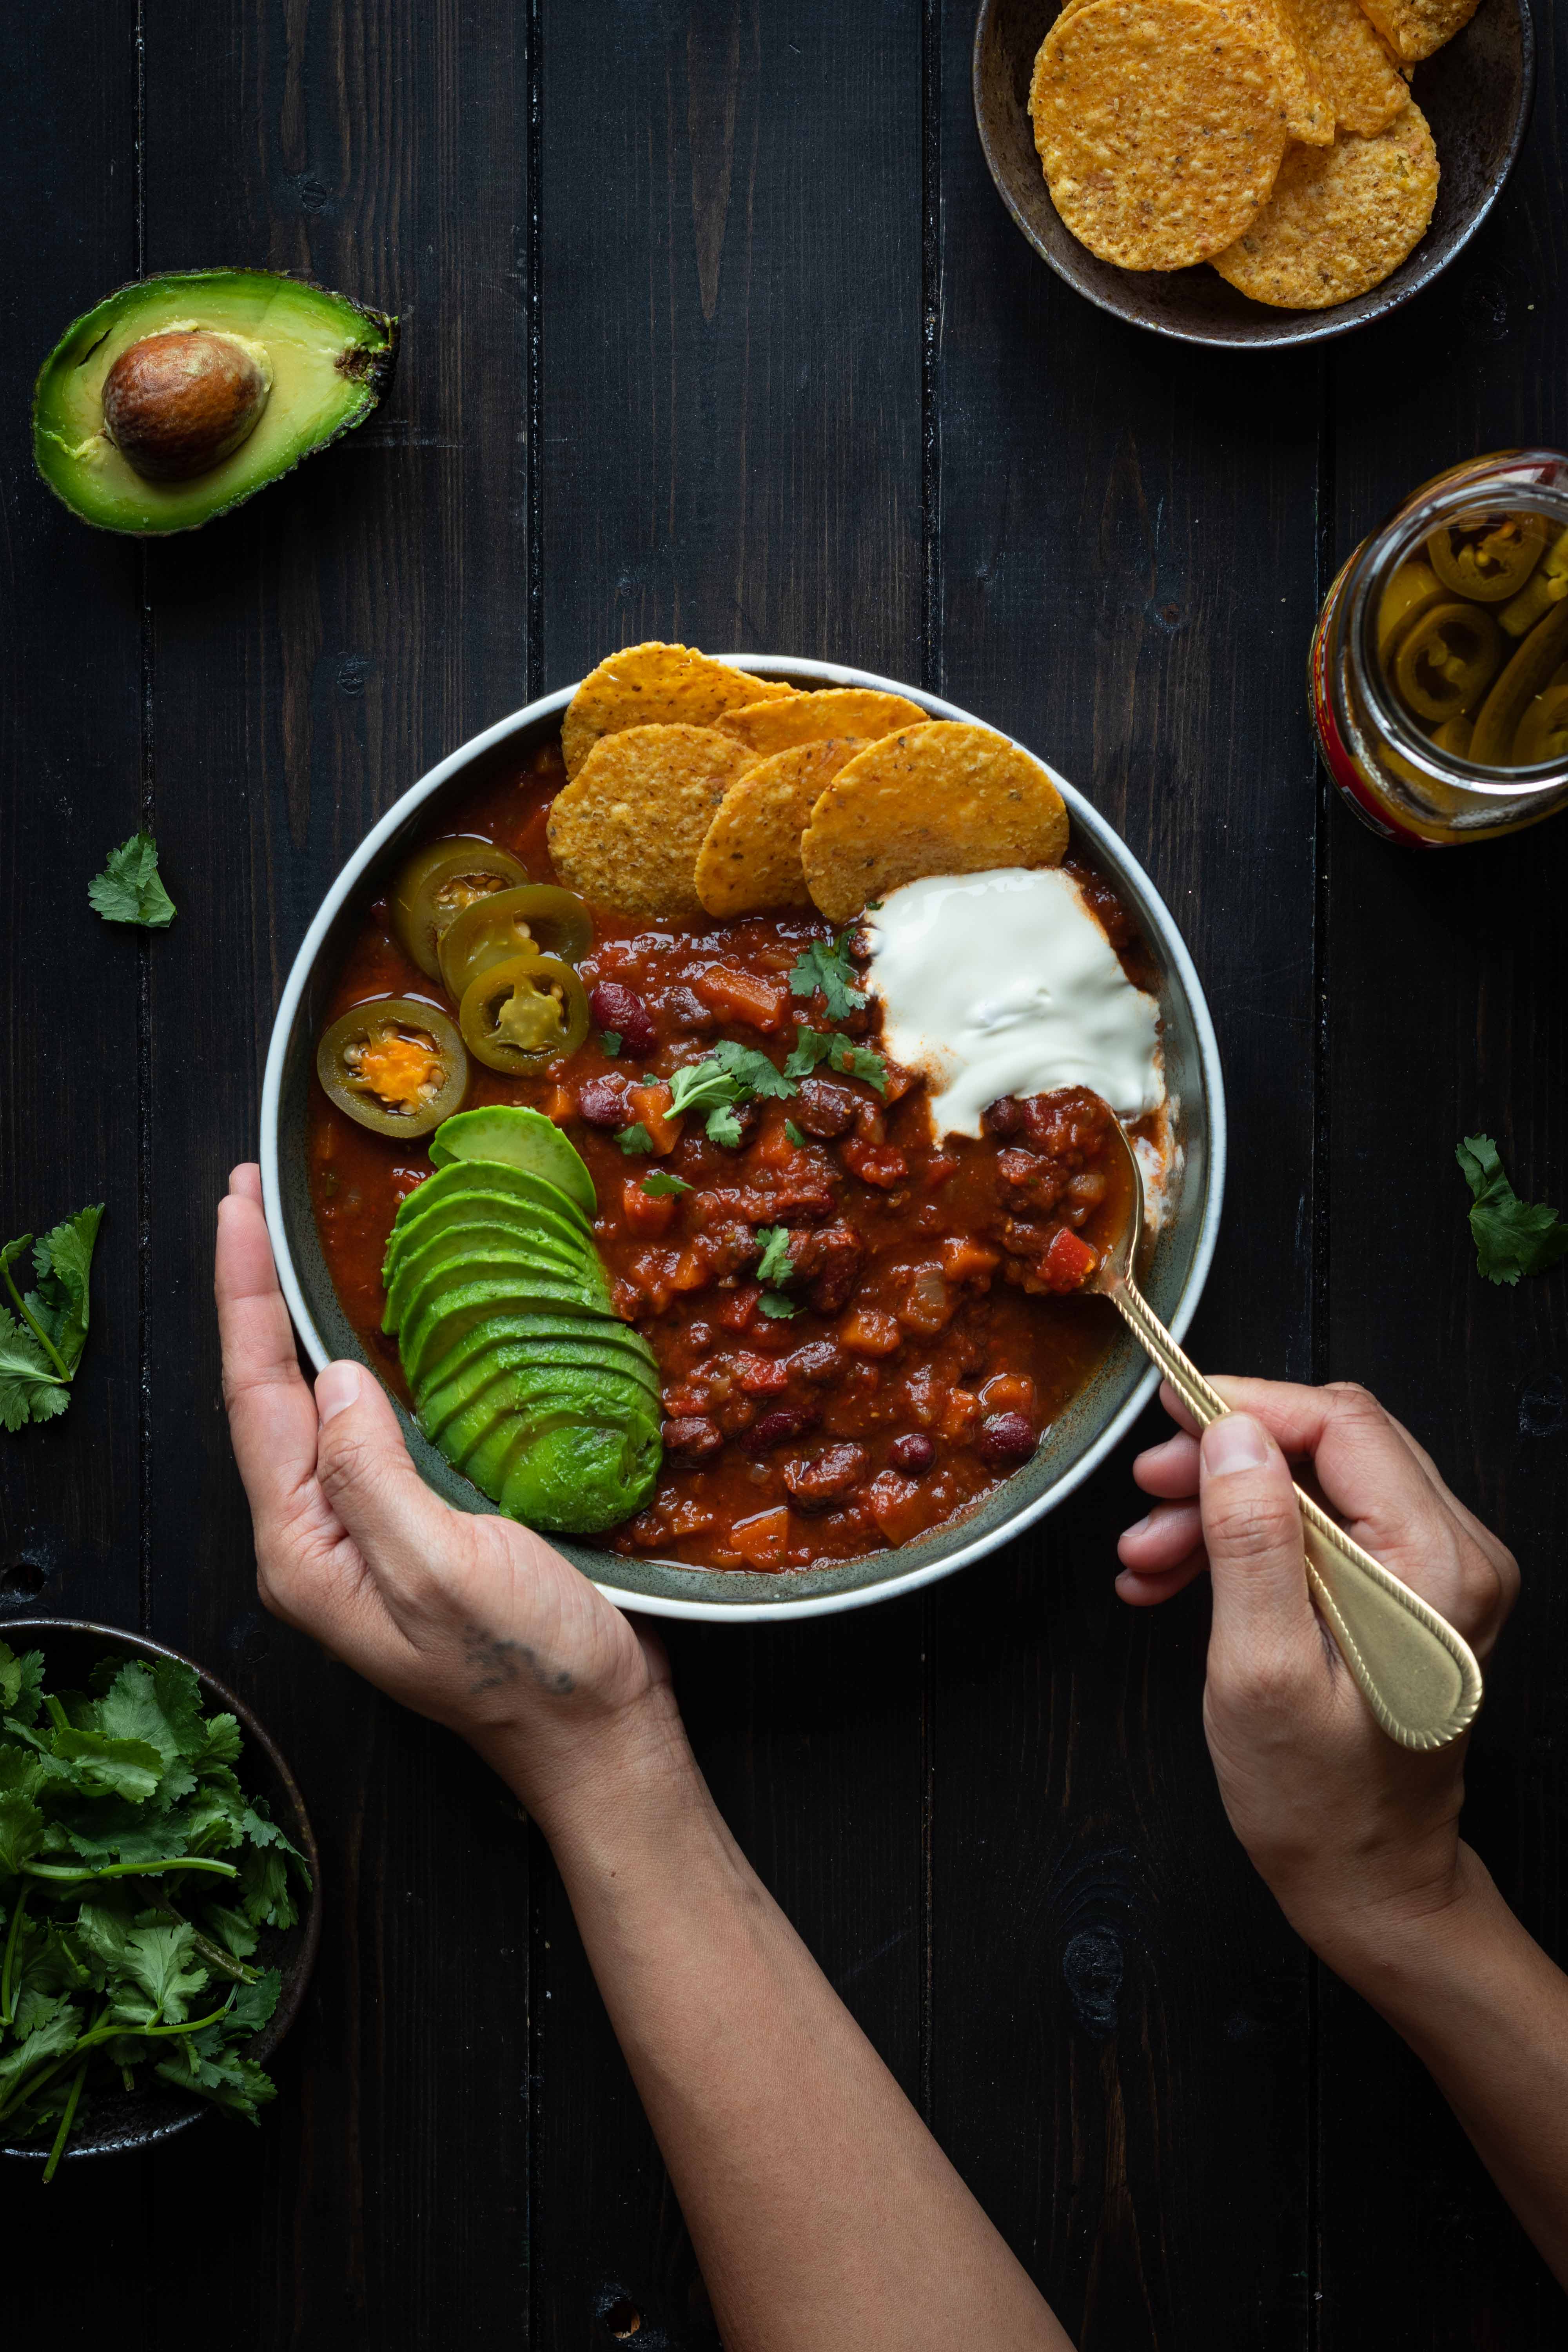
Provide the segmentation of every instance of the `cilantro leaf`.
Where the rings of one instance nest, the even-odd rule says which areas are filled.
[[[713,1055],[679,1068],[670,1080],[671,1093],[670,1116],[691,1110],[704,1109],[715,1105],[731,1105],[740,1098],[740,1085],[734,1075]]]
[[[786,1071],[782,1073],[766,1055],[731,1040],[720,1040],[710,1055],[677,1071],[671,1081],[671,1113],[707,1109],[706,1131],[710,1139],[731,1149],[740,1145],[742,1131],[733,1106],[752,1098],[786,1098],[797,1091]]]
[[[792,1319],[801,1309],[794,1303],[779,1292],[764,1291],[759,1297],[758,1304],[760,1311],[770,1319]]]
[[[52,1746],[55,1758],[75,1768],[72,1776],[78,1786],[91,1792],[102,1789],[137,1803],[157,1793],[164,1770],[158,1749],[142,1739],[108,1738],[101,1731],[68,1727],[57,1731]]]
[[[763,1286],[785,1282],[792,1278],[795,1269],[789,1255],[790,1230],[783,1226],[759,1227],[755,1238],[763,1244],[763,1253],[755,1269],[756,1279]]]
[[[606,1029],[601,1033],[601,1043],[603,1050],[608,1057],[615,1058],[619,1055],[623,1041],[621,1033]]]
[[[1528,1203],[1519,1200],[1503,1168],[1494,1140],[1486,1135],[1466,1137],[1457,1148],[1456,1158],[1474,1197],[1468,1219],[1477,1251],[1477,1271],[1497,1286],[1515,1286],[1521,1276],[1541,1273],[1568,1255],[1568,1223],[1560,1222],[1554,1210],[1545,1203]]]
[[[642,1179],[641,1191],[651,1197],[674,1196],[688,1192],[692,1189],[689,1182],[669,1171],[663,1170],[655,1170]]]
[[[26,1307],[64,1363],[67,1379],[73,1376],[79,1363],[89,1327],[90,1267],[97,1236],[104,1212],[103,1203],[88,1205],[59,1223],[34,1245],[37,1288],[27,1296]]]
[[[0,1791],[0,1880],[19,1874],[22,1865],[42,1848],[45,1833],[44,1816],[27,1796],[15,1790]]]
[[[133,1927],[123,1937],[122,1970],[145,1995],[155,2018],[179,2023],[188,2016],[190,1998],[206,1989],[210,1974],[195,1956],[195,1930],[187,1921],[176,1924]]]
[[[887,1066],[884,1058],[870,1049],[856,1045],[842,1038],[835,1038],[831,1057],[832,1066],[841,1072],[860,1078],[885,1097],[887,1085]]]
[[[33,1423],[44,1422],[67,1411],[69,1400],[68,1385],[51,1367],[39,1343],[4,1306],[0,1306],[0,1422],[12,1433]]]
[[[784,1122],[784,1132],[787,1140],[795,1148],[805,1148],[807,1139],[794,1121],[786,1118]]]
[[[158,873],[158,850],[152,835],[140,830],[117,849],[110,852],[103,872],[88,884],[89,903],[105,920],[154,929],[167,929],[176,911]]]
[[[837,1041],[833,1034],[803,1026],[797,1031],[795,1045],[784,1064],[785,1075],[797,1079],[808,1075],[828,1057]]]
[[[784,1099],[793,1096],[798,1089],[765,1054],[729,1039],[717,1042],[711,1056],[735,1080],[742,1091],[737,1099],[751,1097]]]
[[[743,1132],[739,1118],[731,1107],[722,1106],[710,1113],[706,1123],[706,1129],[709,1139],[727,1148],[735,1149],[742,1143]]]
[[[4,1642],[0,1640],[0,1713],[15,1716],[25,1725],[31,1723],[38,1712],[44,1664],[43,1653],[32,1650],[18,1655]]]
[[[867,992],[854,984],[857,974],[847,952],[847,943],[855,927],[851,924],[832,941],[813,941],[801,952],[790,975],[791,993],[801,997],[821,992],[830,1018],[842,1019],[866,1006]]]
[[[616,1132],[615,1139],[624,1154],[650,1153],[653,1150],[653,1139],[647,1127],[639,1120]]]

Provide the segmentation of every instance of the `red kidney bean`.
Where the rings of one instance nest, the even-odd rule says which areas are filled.
[[[896,1438],[889,1446],[888,1459],[892,1468],[910,1477],[918,1477],[929,1470],[935,1462],[936,1449],[930,1437],[919,1433],[910,1433]]]
[[[1032,1424],[1023,1413],[1010,1412],[990,1415],[984,1420],[974,1440],[975,1450],[984,1461],[994,1466],[1017,1464],[1031,1457],[1036,1448],[1036,1433]]]
[[[765,1413],[739,1438],[742,1451],[759,1457],[779,1444],[797,1440],[815,1426],[818,1416],[813,1411],[784,1406]]]
[[[783,1475],[785,1486],[795,1505],[806,1511],[825,1510],[845,1497],[864,1477],[869,1463],[864,1448],[852,1443],[826,1446],[815,1461],[796,1460],[784,1465]]]
[[[590,1078],[580,1087],[577,1106],[579,1114],[588,1124],[602,1129],[619,1129],[627,1123],[625,1080],[611,1076]]]
[[[589,1000],[593,1019],[601,1027],[619,1034],[623,1051],[639,1058],[654,1053],[658,1042],[657,1028],[642,997],[621,982],[607,980],[595,986]]]
[[[701,1462],[720,1451],[723,1443],[722,1433],[715,1422],[705,1416],[689,1415],[669,1420],[663,1424],[662,1438],[665,1454],[671,1459],[689,1463]]]

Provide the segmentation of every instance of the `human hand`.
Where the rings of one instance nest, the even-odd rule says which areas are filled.
[[[1512,1556],[1449,1491],[1430,1458],[1370,1394],[1348,1383],[1314,1388],[1249,1381],[1215,1381],[1233,1412],[1202,1435],[1167,1386],[1162,1401],[1184,1431],[1139,1457],[1133,1476],[1159,1502],[1120,1542],[1119,1593],[1134,1606],[1165,1601],[1207,1567],[1214,1588],[1204,1709],[1205,1732],[1230,1823],[1300,1934],[1350,1978],[1391,1935],[1458,1899],[1468,1881],[1458,1834],[1465,1740],[1429,1755],[1405,1750],[1382,1733],[1310,1601],[1289,1458],[1313,1465],[1303,1474],[1355,1538],[1448,1620],[1485,1662],[1516,1595],[1520,1578]]]
[[[540,1537],[504,1517],[455,1511],[424,1484],[408,1454],[391,1401],[367,1369],[346,1361],[328,1365],[310,1390],[300,1370],[262,1211],[258,1169],[240,1166],[219,1209],[216,1278],[226,1397],[234,1447],[253,1514],[260,1599],[272,1612],[299,1627],[395,1698],[459,1733],[504,1775],[547,1830],[596,1755],[647,1739],[662,1748],[681,1740],[662,1644],[637,1628]]]

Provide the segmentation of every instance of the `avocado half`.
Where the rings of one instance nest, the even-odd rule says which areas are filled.
[[[163,275],[122,287],[74,322],[45,362],[34,392],[35,460],[47,484],[81,518],[99,528],[145,536],[191,530],[226,512],[370,416],[391,383],[397,349],[397,321],[325,288],[262,269],[216,269]],[[118,360],[145,340],[189,331],[228,339],[234,348],[254,354],[270,383],[256,420],[231,452],[187,479],[159,480],[138,472],[105,430],[104,386]]]

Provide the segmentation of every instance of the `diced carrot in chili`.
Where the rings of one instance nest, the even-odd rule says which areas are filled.
[[[779,1393],[787,1387],[789,1376],[786,1365],[781,1359],[770,1359],[742,1351],[734,1359],[737,1380],[742,1390],[749,1395],[759,1396]]]
[[[641,1177],[627,1175],[622,1183],[622,1215],[626,1227],[637,1235],[652,1238],[667,1232],[672,1221],[677,1203],[675,1195],[651,1195],[643,1190]]]
[[[973,1392],[961,1388],[953,1388],[942,1403],[938,1425],[942,1435],[951,1439],[962,1438],[978,1423],[981,1410],[978,1397]]]
[[[576,1097],[573,1089],[565,1086],[557,1085],[552,1087],[546,1102],[542,1107],[552,1121],[558,1125],[564,1123],[574,1115],[576,1108]]]
[[[990,1276],[1000,1264],[1000,1253],[968,1236],[944,1239],[940,1249],[943,1271],[951,1281],[957,1282]]]
[[[1036,1410],[1036,1389],[1034,1381],[1026,1375],[999,1374],[987,1381],[979,1392],[981,1405],[986,1413],[1016,1412],[1032,1419]]]
[[[748,1330],[755,1320],[761,1288],[754,1285],[745,1285],[715,1309],[715,1319],[727,1328],[741,1331]]]
[[[943,1329],[960,1304],[939,1268],[928,1265],[912,1270],[902,1303],[899,1308],[899,1320],[910,1330],[928,1336]]]
[[[1079,1289],[1096,1270],[1100,1262],[1097,1252],[1074,1233],[1064,1227],[1057,1232],[1040,1261],[1041,1269],[1048,1287],[1055,1292],[1065,1293]]]
[[[876,1356],[889,1355],[900,1346],[903,1336],[900,1325],[894,1317],[876,1309],[856,1308],[847,1317],[838,1332],[839,1343],[851,1352]]]
[[[863,1494],[881,1535],[891,1545],[908,1542],[940,1517],[941,1505],[931,1497],[928,1487],[891,1472],[883,1472],[872,1480]]]
[[[631,1123],[640,1122],[647,1130],[656,1154],[663,1155],[672,1150],[680,1135],[683,1121],[681,1116],[668,1117],[672,1097],[669,1086],[658,1081],[647,1086],[633,1086],[626,1090]]]
[[[745,1561],[754,1569],[765,1570],[780,1566],[789,1538],[789,1514],[787,1508],[779,1506],[732,1524],[729,1540]]]
[[[710,1270],[710,1261],[700,1240],[682,1251],[675,1267],[668,1277],[672,1289],[677,1292],[689,1292],[700,1289],[707,1285]]]
[[[722,965],[710,967],[691,983],[698,996],[724,1017],[731,1018],[763,1032],[773,1032],[780,1026],[788,997],[786,989],[751,972]]]

